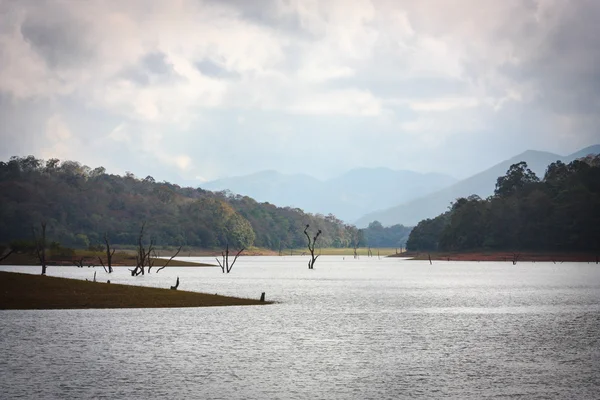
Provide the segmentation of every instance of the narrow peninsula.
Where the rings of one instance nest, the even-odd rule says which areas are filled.
[[[0,271],[0,309],[81,309],[104,308],[159,308],[260,305],[271,304],[257,300],[177,290],[104,283]]]

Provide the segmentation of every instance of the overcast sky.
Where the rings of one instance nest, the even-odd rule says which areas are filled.
[[[600,0],[452,0],[232,1],[167,0],[89,1],[0,0],[0,160],[19,155],[76,160],[93,167],[104,165],[110,173],[132,172],[174,182],[212,179],[270,169],[327,178],[356,167],[385,167],[425,172],[438,171],[462,178],[530,148],[566,154],[600,141]]]

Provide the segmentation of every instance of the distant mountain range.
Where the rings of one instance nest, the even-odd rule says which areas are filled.
[[[452,202],[458,198],[476,194],[483,198],[493,194],[497,178],[505,175],[510,165],[523,161],[527,162],[528,166],[538,177],[542,178],[548,165],[558,160],[567,163],[590,154],[600,154],[600,145],[595,145],[583,149],[567,156],[561,156],[553,153],[529,150],[510,159],[499,163],[484,171],[434,192],[400,204],[394,207],[367,214],[355,221],[358,228],[365,227],[371,222],[377,220],[385,226],[400,224],[407,226],[413,226],[423,219],[432,218],[446,211]]]
[[[304,174],[284,174],[274,171],[263,171],[243,176],[220,179],[202,184],[202,188],[214,191],[227,190],[237,194],[249,196],[260,202],[268,202],[278,206],[287,206],[300,208],[308,212],[328,215],[330,213],[347,222],[352,222],[361,216],[372,211],[391,207],[431,193],[455,183],[456,179],[448,175],[433,173],[426,174],[402,170],[398,171],[385,168],[359,168],[347,172],[337,177],[323,181]]]

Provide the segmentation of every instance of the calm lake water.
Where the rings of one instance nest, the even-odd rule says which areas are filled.
[[[598,399],[600,395],[600,265],[582,263],[554,263],[435,262],[369,258],[320,257],[312,271],[307,270],[307,257],[240,257],[230,274],[222,274],[219,268],[167,268],[158,273],[132,278],[124,267],[109,276],[100,268],[48,267],[48,275],[92,279],[95,270],[99,280],[169,288],[180,276],[180,289],[256,298],[264,291],[269,299],[280,303],[268,306],[161,309],[0,311],[0,398],[63,399],[97,398],[298,399],[489,398],[515,398]],[[40,273],[41,267],[4,267],[0,269]]]

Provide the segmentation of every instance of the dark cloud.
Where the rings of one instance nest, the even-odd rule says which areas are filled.
[[[174,73],[172,64],[168,62],[165,54],[161,52],[154,52],[145,55],[140,61],[140,65],[147,71],[153,74],[160,75],[169,75]]]
[[[310,37],[311,35],[302,27],[302,23],[298,14],[289,10],[286,13],[280,6],[278,8],[279,0],[263,0],[259,2],[246,0],[212,0],[212,2],[222,5],[228,5],[239,13],[242,18],[252,23],[263,26],[267,26],[274,30],[279,31],[288,35],[298,37]]]
[[[216,78],[225,79],[234,79],[239,78],[240,75],[235,71],[231,71],[221,66],[215,62],[209,59],[204,59],[194,64],[197,69],[204,75]]]
[[[168,60],[165,54],[157,51],[145,54],[138,62],[135,66],[126,68],[118,77],[126,79],[140,86],[146,86],[152,83],[172,83],[177,81],[183,79],[174,69],[172,64]]]
[[[549,26],[540,25],[535,28],[542,31],[543,38],[538,45],[532,48],[525,47],[521,49],[525,62],[516,66],[506,66],[503,71],[517,82],[533,84],[539,94],[536,100],[537,105],[558,113],[597,113],[600,109],[600,46],[598,46],[600,13],[600,2],[593,0],[582,0],[570,3],[554,24]],[[537,32],[529,30],[533,35]]]
[[[94,53],[93,48],[85,39],[85,28],[77,20],[67,17],[63,18],[48,16],[41,17],[36,14],[27,17],[23,22],[20,29],[24,39],[42,56],[50,68],[72,67],[87,62],[91,61]]]

